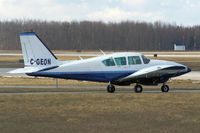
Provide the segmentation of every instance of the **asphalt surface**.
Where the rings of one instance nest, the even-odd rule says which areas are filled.
[[[61,94],[59,95],[74,94],[105,94],[109,92],[103,91],[75,91],[73,92],[27,92],[11,93],[0,93],[0,95],[56,95]],[[200,90],[171,90],[167,93],[200,93]],[[114,91],[116,92],[111,94],[115,94],[115,93],[117,94],[121,93],[121,94],[125,93],[123,94],[128,93],[136,93],[133,91]],[[162,93],[164,92],[158,91],[144,91],[140,94],[145,93]],[[138,92],[137,94],[139,94]]]
[[[55,86],[0,86],[0,89],[28,89],[26,90],[33,89],[47,89],[45,92],[16,92],[18,93],[8,92],[9,93],[0,92],[0,95],[49,95],[66,94],[96,94],[100,93],[104,94],[108,93],[106,90],[106,86],[58,86],[58,88]],[[116,90],[115,93],[135,93],[134,89],[133,91],[133,86],[116,86]],[[180,89],[176,90],[172,89],[167,93],[200,93],[200,89],[194,89],[190,88],[192,89]],[[160,86],[154,86],[153,88],[157,90],[147,90],[152,88],[151,86],[144,86],[144,91],[141,93],[164,93],[160,91]],[[58,89],[58,91],[58,92],[49,91],[48,93],[48,89],[54,89]],[[131,91],[129,90],[122,90],[118,91],[118,89],[132,89]],[[63,92],[59,90],[60,89],[66,89]],[[101,89],[102,90],[97,90],[97,89]],[[67,90],[68,88],[69,90],[69,91]]]

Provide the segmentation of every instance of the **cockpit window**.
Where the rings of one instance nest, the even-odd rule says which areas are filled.
[[[102,61],[105,66],[115,66],[115,64],[113,58],[110,58]]]
[[[130,65],[142,64],[139,56],[129,56],[128,59],[129,66]]]
[[[126,57],[116,57],[118,58],[114,58],[117,65],[126,65],[127,64],[126,61]]]
[[[144,64],[148,64],[150,61],[150,59],[149,59],[143,55],[142,56],[142,57]]]

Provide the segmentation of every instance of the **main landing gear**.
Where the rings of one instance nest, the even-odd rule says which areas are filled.
[[[163,85],[161,88],[161,91],[164,92],[168,92],[169,90],[169,86],[164,84]]]
[[[107,87],[107,92],[112,93],[116,92],[115,91],[115,86],[110,83],[109,84]]]
[[[134,88],[134,91],[137,93],[141,93],[143,91],[143,87],[141,85],[137,84],[136,85]],[[112,93],[116,92],[115,91],[115,86],[110,83],[109,84],[107,87],[107,92]],[[169,90],[169,86],[164,83],[161,88],[161,91],[164,92],[168,92]]]
[[[137,84],[134,88],[135,92],[137,93],[141,93],[143,91],[143,87],[142,86]]]

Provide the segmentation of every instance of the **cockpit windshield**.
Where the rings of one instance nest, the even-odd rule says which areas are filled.
[[[113,58],[110,58],[102,61],[105,66],[115,66],[115,62],[114,62]]]
[[[151,60],[146,57],[147,56],[142,55],[142,57],[144,64],[148,64],[150,61]]]

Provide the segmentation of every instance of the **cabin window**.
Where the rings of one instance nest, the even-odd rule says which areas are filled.
[[[115,58],[115,61],[117,65],[126,65],[127,64],[126,61],[126,57],[117,57],[119,58]]]
[[[102,61],[105,66],[115,66],[115,64],[113,58],[108,58],[110,59],[107,59],[103,61]]]
[[[142,56],[142,57],[144,64],[148,64],[150,61],[150,59],[149,59],[143,55]]]
[[[129,66],[130,65],[142,64],[139,56],[129,56],[128,59]]]

